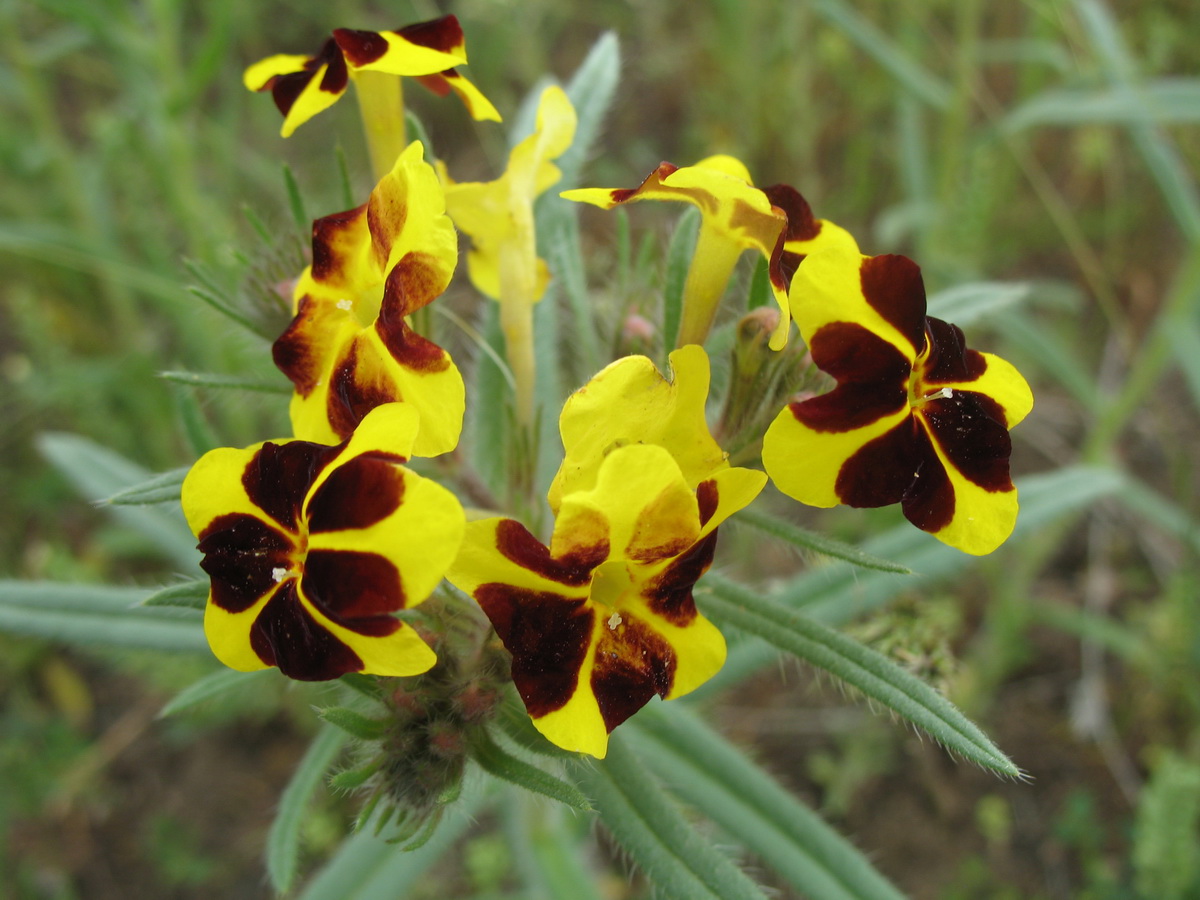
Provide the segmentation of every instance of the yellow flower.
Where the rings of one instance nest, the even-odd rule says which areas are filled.
[[[455,16],[449,15],[439,19],[415,24],[393,31],[376,32],[346,29],[336,29],[315,56],[278,54],[259,61],[246,69],[242,80],[250,91],[270,91],[284,119],[280,135],[289,137],[298,126],[333,104],[345,93],[349,82],[361,72],[379,72],[394,75],[415,77],[441,96],[453,89],[459,96],[475,119],[500,121],[494,105],[454,68],[467,62],[463,33]]]
[[[944,542],[974,555],[990,553],[1012,533],[1018,510],[1017,492],[1009,476],[1010,430],[1032,409],[1033,398],[1027,382],[1011,364],[993,355],[969,349],[959,328],[926,315],[926,299],[919,267],[904,256],[869,257],[836,249],[809,256],[799,267],[792,285],[795,318],[817,365],[836,379],[837,386],[826,394],[786,406],[765,434],[762,457],[768,474],[782,492],[809,505],[875,507],[899,502],[907,519]]]
[[[608,209],[623,203],[649,199],[687,202],[701,209],[702,217],[696,248],[684,287],[683,316],[678,346],[704,342],[737,259],[744,250],[756,250],[767,260],[770,285],[782,314],[769,346],[777,351],[786,344],[790,323],[788,292],[791,275],[803,255],[831,245],[858,250],[852,235],[829,221],[815,219],[808,204],[798,192],[784,184],[761,189],[754,187],[748,170],[739,160],[727,155],[715,155],[685,168],[664,161],[636,189],[581,189],[562,192],[563,197]]]
[[[696,610],[691,589],[712,562],[718,524],[753,500],[766,481],[762,472],[726,467],[692,488],[669,451],[660,446],[632,444],[613,449],[598,467],[594,488],[564,495],[548,549],[514,519],[490,519],[468,524],[462,550],[447,578],[479,602],[513,657],[512,677],[535,725],[553,744],[603,758],[609,733],[656,695],[670,700],[694,690],[722,667],[727,649],[721,633]]]
[[[442,189],[431,166],[424,162],[422,145],[415,141],[401,154],[391,172],[380,181],[364,206],[317,220],[313,228],[313,263],[301,276],[294,292],[295,318],[273,347],[275,363],[295,384],[290,411],[295,436],[326,444],[346,439],[372,407],[403,399],[419,412],[421,425],[413,451],[420,456],[434,456],[455,448],[460,434],[465,402],[462,377],[446,351],[412,331],[405,318],[438,297],[448,285],[457,262],[457,239],[451,220],[445,215]]]
[[[391,614],[420,604],[438,585],[459,547],[465,522],[461,506],[450,492],[404,467],[420,423],[416,410],[399,402],[378,408],[366,417],[349,441],[332,447],[299,440],[209,451],[193,466],[182,486],[182,506],[204,557],[201,565],[212,581],[203,627],[213,652],[226,665],[244,672],[277,665],[286,676],[300,680],[329,680],[351,671],[396,676],[423,673],[435,663],[435,655],[414,631]]]

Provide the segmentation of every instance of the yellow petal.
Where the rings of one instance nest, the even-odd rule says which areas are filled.
[[[243,78],[244,85],[249,91],[263,91],[272,78],[281,75],[302,72],[309,57],[304,55],[288,54],[278,54],[266,58],[251,65],[244,71]]]

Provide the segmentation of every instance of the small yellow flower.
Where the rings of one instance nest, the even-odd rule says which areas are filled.
[[[436,657],[415,632],[392,614],[423,602],[442,579],[460,544],[465,522],[461,506],[449,491],[405,468],[419,425],[418,413],[404,403],[381,406],[368,415],[348,441],[333,447],[299,440],[209,451],[192,467],[182,487],[182,509],[205,557],[200,565],[212,579],[203,627],[213,652],[225,665],[244,672],[274,666],[296,680],[329,680],[350,672],[401,676],[421,673],[433,666]]]
[[[405,317],[434,300],[448,287],[457,262],[457,237],[450,219],[445,215],[442,189],[433,168],[423,161],[423,145],[413,141],[371,193],[369,201],[358,208],[318,219],[313,226],[313,264],[302,273],[294,292],[295,318],[273,347],[275,363],[295,385],[290,411],[294,433],[301,439],[330,444],[348,438],[369,410],[384,403],[404,400],[419,413],[421,425],[413,451],[419,456],[434,456],[455,448],[460,434],[465,404],[463,379],[447,352],[410,329]]]
[[[475,119],[500,121],[500,117],[492,103],[454,68],[467,62],[464,37],[456,16],[448,15],[439,19],[415,24],[393,31],[376,32],[338,28],[315,55],[278,54],[259,61],[246,69],[243,78],[246,87],[253,91],[270,91],[284,119],[280,134],[287,138],[302,124],[337,101],[345,92],[350,81],[360,72],[374,72],[415,77],[440,96],[452,90],[459,95]]]
[[[962,332],[955,326],[926,315],[926,299],[919,267],[904,256],[868,256],[831,249],[808,257],[799,267],[792,285],[795,318],[817,365],[838,383],[831,392],[785,407],[765,434],[762,457],[768,474],[783,493],[813,506],[877,507],[899,502],[908,520],[948,544],[975,555],[988,554],[1006,540],[1014,526],[1018,510],[1017,491],[1009,476],[1010,433],[1033,407],[1030,386],[1012,365],[993,355],[968,349]]]

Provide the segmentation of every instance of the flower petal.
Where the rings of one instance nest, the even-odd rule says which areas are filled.
[[[353,70],[370,70],[408,76],[432,74],[467,62],[464,35],[456,16],[448,15],[437,19],[418,23],[393,31],[376,32],[350,29],[336,29],[332,36]]]
[[[709,432],[704,412],[710,379],[708,357],[700,346],[688,345],[669,354],[673,378],[668,382],[646,356],[631,356],[613,362],[567,399],[560,417],[560,430],[566,454],[547,495],[551,508],[557,512],[565,493],[592,489],[605,455],[615,446],[634,443],[653,444],[667,449],[682,471],[688,486],[693,488],[715,472],[728,466],[724,453]]]
[[[455,69],[451,68],[435,74],[416,76],[416,80],[439,96],[443,96],[449,91],[453,91],[461,100],[474,120],[502,122],[502,116],[488,98],[472,83]]]

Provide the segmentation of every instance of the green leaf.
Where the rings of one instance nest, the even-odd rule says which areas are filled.
[[[383,757],[380,757],[363,768],[346,770],[337,773],[329,779],[329,786],[335,790],[343,792],[355,790],[367,782],[372,776],[378,772],[384,761]]]
[[[143,607],[179,607],[202,610],[206,607],[210,588],[210,580],[206,579],[191,581],[165,586],[146,597],[138,604]]]
[[[940,291],[928,298],[928,314],[964,328],[996,312],[1019,304],[1028,299],[1032,291],[1032,284],[1019,282],[973,282]]]
[[[137,506],[179,501],[181,485],[189,470],[189,467],[182,467],[155,475],[143,482],[120,491],[99,502],[103,504],[118,506]]]
[[[285,381],[277,380],[270,381],[242,376],[174,370],[158,372],[160,377],[167,381],[195,387],[242,390],[282,395],[292,394],[292,386]]]
[[[158,650],[209,652],[200,619],[189,610],[137,608],[147,594],[145,590],[39,582],[0,581],[0,631],[33,636],[84,646],[108,645]]]
[[[556,210],[550,222],[539,233],[546,238],[541,243],[546,247],[547,261],[553,275],[560,284],[568,302],[572,318],[572,339],[573,353],[567,362],[571,365],[573,381],[581,382],[602,367],[594,309],[587,287],[580,241],[577,209]]]
[[[1200,411],[1200,324],[1188,317],[1175,324],[1171,331],[1170,338],[1175,357],[1183,373],[1196,409]]]
[[[576,111],[577,121],[575,136],[571,147],[556,161],[563,175],[560,183],[554,190],[565,190],[576,186],[583,161],[589,157],[594,143],[614,98],[619,79],[621,62],[619,41],[615,33],[610,31],[603,34],[595,43],[566,86],[565,91]]]
[[[472,758],[489,774],[518,786],[558,801],[575,809],[587,811],[593,808],[587,798],[573,785],[517,757],[501,746],[483,729],[479,729],[472,735],[470,743]]]
[[[771,304],[774,300],[769,278],[767,259],[760,257],[755,264],[748,294],[748,301],[747,308],[751,310]]]
[[[271,884],[277,893],[286,893],[297,875],[301,829],[309,807],[326,774],[338,756],[347,740],[347,735],[334,727],[324,727],[318,733],[298,765],[280,799],[278,810],[268,833],[266,852],[266,865]]]
[[[740,751],[680,704],[663,703],[644,709],[630,724],[640,737],[641,757],[686,801],[713,820],[730,836],[756,854],[802,895],[830,900],[900,900],[902,894],[874,869],[867,857]]]
[[[697,832],[681,810],[628,747],[620,734],[610,736],[607,758],[597,763],[579,762],[574,767],[581,785],[594,799],[601,821],[630,858],[642,869],[662,896],[692,900],[765,900],[765,895],[733,862]]]
[[[153,475],[138,465],[84,437],[61,433],[46,433],[39,436],[37,443],[42,455],[69,480],[78,492],[88,501],[99,502],[133,486],[143,484]],[[184,570],[194,570],[200,559],[194,540],[179,508],[149,506],[144,507],[112,507],[109,512],[118,521],[140,534],[146,542]]]
[[[706,616],[762,638],[774,646],[820,668],[926,731],[946,748],[985,767],[1012,777],[1019,777],[1021,772],[982,732],[938,692],[879,653],[845,635],[711,572],[703,582],[713,591],[703,604]]]
[[[352,736],[362,740],[371,741],[379,740],[386,734],[389,724],[388,720],[372,719],[346,707],[329,707],[316,709],[317,715],[323,720]]]
[[[752,508],[745,508],[738,513],[732,521],[750,526],[795,546],[841,560],[863,568],[908,575],[913,573],[908,567],[869,554],[859,548],[808,530]]]
[[[1049,125],[1114,124],[1122,125],[1200,123],[1200,80],[1193,78],[1163,78],[1142,85],[1135,91],[1120,87],[1087,88],[1082,89],[1060,88],[1047,90],[1020,104],[1003,119],[1001,127],[1011,132],[1031,127]]]
[[[583,822],[560,806],[540,812],[537,821],[517,831],[510,842],[513,846],[514,855],[526,849],[527,866],[522,869],[525,880],[541,887],[543,896],[576,900],[604,900],[600,890],[601,880],[588,864],[589,848],[573,826]]]
[[[222,668],[203,677],[181,691],[160,710],[158,717],[163,718],[174,715],[234,690],[248,689],[252,683],[271,677],[277,677],[275,670],[267,669],[250,672],[242,672],[226,668]]]
[[[436,831],[424,846],[407,853],[365,829],[360,830],[343,843],[334,856],[317,874],[296,900],[398,900],[419,883],[424,875],[474,824],[484,805],[485,795],[477,783],[468,785],[461,800],[444,814]]]
[[[306,236],[311,233],[312,221],[308,215],[298,183],[292,170],[285,162],[282,166],[282,172],[291,213],[299,233]]]
[[[697,208],[690,206],[680,217],[672,234],[667,251],[664,289],[663,330],[663,358],[674,348],[681,322],[684,286],[695,248],[702,215]]]
[[[354,672],[342,674],[339,680],[341,684],[374,701],[382,701],[384,694],[383,689],[376,677]]]
[[[1117,497],[1124,506],[1178,539],[1190,545],[1194,552],[1200,553],[1200,522],[1196,517],[1162,496],[1138,479],[1127,474],[1123,479]]]

